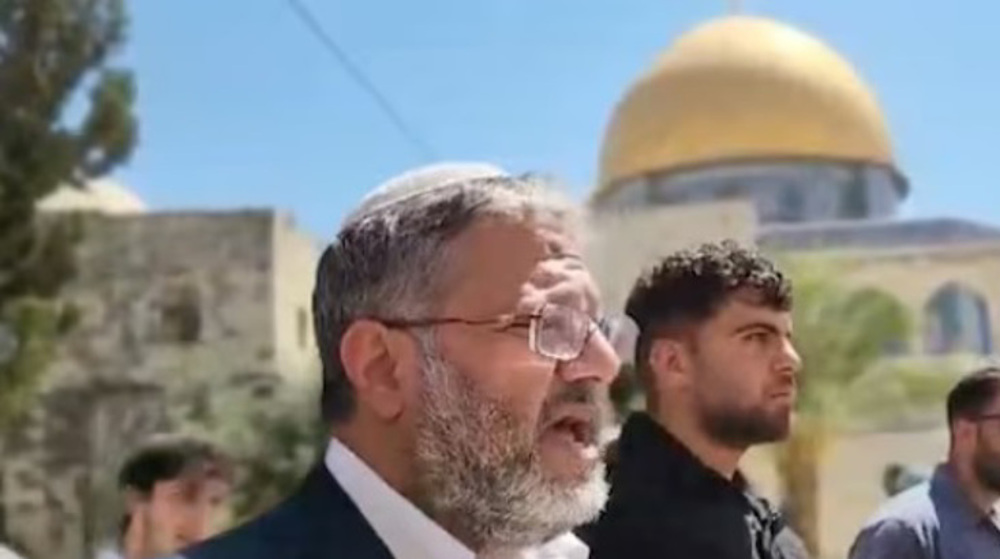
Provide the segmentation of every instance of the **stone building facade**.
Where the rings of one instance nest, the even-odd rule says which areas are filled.
[[[214,396],[241,390],[265,399],[278,379],[300,381],[318,374],[310,304],[317,249],[313,241],[297,229],[289,216],[269,210],[217,212],[148,212],[92,188],[83,199],[56,197],[57,204],[42,203],[45,211],[82,211],[83,237],[77,249],[77,275],[62,294],[78,308],[80,321],[60,347],[58,359],[46,373],[41,402],[3,444],[1,508],[8,537],[41,558],[77,559],[113,531],[118,519],[89,513],[97,508],[106,512],[114,501],[113,477],[125,453],[147,435],[213,414]]]

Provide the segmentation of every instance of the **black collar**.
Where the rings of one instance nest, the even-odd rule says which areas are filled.
[[[625,423],[618,441],[615,483],[627,486],[634,486],[639,490],[649,491],[653,488],[678,496],[689,496],[701,499],[706,498],[731,499],[747,506],[748,488],[745,480],[739,472],[733,480],[729,480],[703,463],[682,443],[645,413],[633,413]]]

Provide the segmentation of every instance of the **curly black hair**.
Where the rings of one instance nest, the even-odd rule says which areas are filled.
[[[669,255],[637,280],[627,300],[625,312],[635,323],[639,331],[636,347],[635,362],[641,374],[646,366],[652,340],[663,335],[674,334],[710,319],[735,291],[750,290],[757,296],[761,305],[784,311],[790,310],[792,305],[792,282],[768,259],[753,250],[728,240],[718,243],[707,243],[691,250],[683,250]]]

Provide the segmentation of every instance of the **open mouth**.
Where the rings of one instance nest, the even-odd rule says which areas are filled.
[[[592,419],[581,414],[564,414],[550,424],[549,429],[563,436],[577,444],[586,447],[597,445],[598,433],[595,423]]]
[[[782,390],[771,394],[771,399],[786,400],[793,400],[796,395],[795,391],[791,390]]]

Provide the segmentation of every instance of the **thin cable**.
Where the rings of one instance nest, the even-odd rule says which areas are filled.
[[[387,99],[361,69],[351,61],[344,51],[324,28],[307,6],[299,0],[287,0],[288,5],[301,21],[321,43],[331,55],[335,57],[348,73],[375,101],[401,134],[420,154],[425,159],[431,161],[436,160],[435,152],[426,141],[410,127]]]

